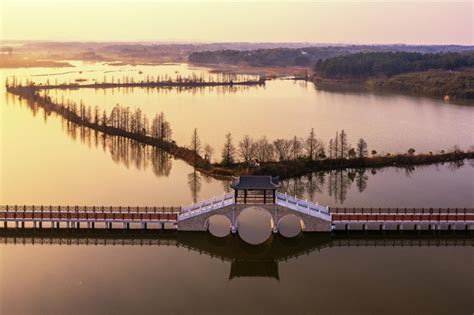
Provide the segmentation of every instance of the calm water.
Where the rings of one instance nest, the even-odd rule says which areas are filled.
[[[0,314],[90,314],[95,313],[126,314],[186,313],[201,314],[243,313],[326,314],[401,314],[470,314],[474,308],[472,296],[474,279],[472,269],[474,253],[472,239],[454,246],[443,246],[443,240],[436,240],[441,246],[419,246],[412,243],[388,240],[384,243],[380,241],[368,245],[362,241],[351,240],[352,246],[323,238],[305,235],[303,239],[290,242],[277,238],[258,248],[250,248],[235,237],[219,242],[200,234],[180,237],[166,246],[114,245],[0,245]]]
[[[244,312],[329,313],[367,312],[472,314],[473,279],[472,268],[474,253],[471,245],[431,247],[391,246],[327,247],[328,242],[308,235],[287,243],[278,237],[252,249],[240,241],[238,236],[217,240],[206,234],[193,235],[179,239],[179,246],[116,246],[0,245],[0,313],[126,313],[186,312],[207,313]],[[265,133],[271,139],[305,135],[312,126],[324,141],[344,127],[353,143],[363,135],[371,148],[380,151],[406,151],[410,146],[422,151],[450,148],[456,144],[466,148],[474,144],[474,108],[444,103],[436,100],[404,96],[321,92],[311,85],[284,81],[269,81],[264,88],[232,89],[205,89],[197,91],[155,90],[86,90],[51,92],[52,96],[100,106],[109,110],[117,103],[141,108],[150,116],[162,110],[170,120],[177,143],[188,143],[193,126],[199,128],[202,141],[215,147],[218,154],[225,133],[231,131],[236,139],[247,133],[257,138]],[[54,115],[48,117],[42,110],[36,111],[4,92],[3,83],[0,90],[0,204],[174,205],[179,206],[220,194],[228,189],[228,183],[203,176],[188,165],[162,152],[133,143],[72,127]],[[391,167],[376,170],[318,173],[282,182],[281,191],[327,205],[382,207],[474,207],[474,169],[472,161],[408,169]],[[74,68],[52,69],[22,69],[2,71],[3,78],[13,74],[41,82],[67,81],[82,78],[100,80],[123,76],[208,74],[207,69],[175,65],[155,67],[118,67],[90,64]],[[301,247],[310,253],[300,256]]]
[[[202,141],[220,148],[223,133],[231,131],[236,139],[247,133],[256,137],[265,134],[271,139],[295,135],[304,136],[312,126],[322,139],[327,139],[344,127],[353,141],[364,135],[371,147],[380,151],[401,151],[413,146],[420,151],[448,148],[456,144],[466,148],[474,144],[474,107],[447,104],[433,99],[366,94],[318,92],[313,86],[289,81],[271,81],[263,88],[237,89],[233,91],[214,89],[183,91],[158,89],[57,91],[58,99],[82,100],[88,105],[99,105],[109,110],[116,103],[142,108],[149,116],[163,110],[173,126],[175,141],[186,144],[194,126],[199,128]],[[0,92],[3,96],[0,111],[1,182],[0,203],[180,205],[222,194],[228,183],[207,178],[196,172],[188,165],[163,153],[131,142],[100,135],[84,129],[72,127],[56,116],[46,116],[42,110],[33,111],[23,102],[6,93],[2,84]],[[349,206],[451,206],[464,207],[473,205],[472,195],[474,177],[472,162],[464,165],[447,165],[433,166],[411,170],[389,168],[375,172],[319,174],[285,182],[282,191],[328,205],[343,204]],[[206,69],[178,65],[119,67],[100,64],[84,64],[75,62],[76,68],[45,69],[41,68],[2,70],[2,78],[14,76],[23,80],[29,79],[39,83],[65,82],[83,77],[88,82],[117,79],[126,76],[143,79],[147,76],[181,75],[214,76]]]

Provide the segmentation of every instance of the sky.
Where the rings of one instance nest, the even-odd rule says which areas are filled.
[[[154,41],[203,42],[298,42],[376,44],[402,43],[407,44],[459,44],[470,45],[474,43],[473,25],[474,13],[473,2],[409,0],[389,1],[376,0],[368,1],[270,1],[266,0],[210,1],[102,0],[0,0],[0,39],[7,40],[99,41]]]

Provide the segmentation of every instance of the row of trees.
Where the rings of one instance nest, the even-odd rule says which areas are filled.
[[[104,75],[102,81],[99,79],[93,79],[89,80],[83,78],[71,79],[67,82],[58,83],[57,78],[52,83],[49,78],[43,83],[37,83],[28,78],[24,80],[15,76],[7,77],[5,81],[5,87],[11,87],[44,85],[48,86],[53,85],[57,86],[75,84],[83,82],[91,81],[96,84],[126,84],[141,83],[146,84],[169,83],[218,83],[242,82],[241,81],[247,82],[260,80],[261,78],[254,76],[240,75],[230,72],[223,73],[209,74],[208,73],[207,80],[204,74],[196,75],[195,73],[185,76],[178,74],[174,77],[167,74],[155,76],[151,75],[147,75],[144,77],[136,77],[127,75],[117,78],[114,76],[108,77]]]
[[[314,129],[311,130],[305,139],[295,136],[290,139],[277,139],[270,142],[265,135],[258,139],[254,139],[247,135],[242,138],[235,147],[231,133],[225,134],[225,140],[221,155],[221,164],[225,166],[231,165],[239,161],[243,162],[248,165],[255,163],[281,161],[279,162],[303,159],[311,161],[328,158],[336,159],[355,158],[363,158],[368,156],[367,142],[361,137],[355,147],[352,147],[347,138],[347,134],[344,130],[335,134],[335,138],[329,141],[329,145],[327,149],[328,155],[326,153],[326,147],[323,141],[317,138]],[[212,147],[207,144],[202,147],[197,128],[193,130],[190,148],[197,155],[204,154],[204,158],[210,162],[214,151]]]
[[[78,105],[74,102],[67,102],[61,101],[60,105],[73,115],[77,116],[83,123],[111,127],[135,134],[141,136],[149,136],[157,139],[161,141],[172,141],[172,130],[169,122],[167,121],[163,112],[157,113],[150,122],[149,118],[144,114],[140,108],[132,110],[128,105],[127,107],[116,104],[108,115],[104,109],[101,113],[98,106],[93,107],[85,106],[82,100]]]

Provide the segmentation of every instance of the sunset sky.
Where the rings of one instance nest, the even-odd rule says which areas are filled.
[[[315,1],[209,1],[187,1],[183,2],[143,0],[139,1],[89,0],[1,0],[1,39],[77,41],[192,41],[234,42],[238,41],[261,42],[308,42],[331,43],[397,43],[420,44],[473,44],[473,21],[474,11],[472,2],[460,2],[446,1],[430,2],[419,0],[390,2],[382,1],[347,1],[343,2]]]

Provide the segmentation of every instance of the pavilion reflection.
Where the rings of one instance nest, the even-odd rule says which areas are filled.
[[[209,233],[197,232],[156,231],[88,230],[60,231],[62,230],[0,229],[0,244],[15,245],[21,245],[30,244],[38,246],[56,245],[85,246],[109,245],[118,246],[162,246],[183,248],[193,252],[226,262],[230,263],[229,280],[246,277],[261,277],[279,280],[279,264],[328,248],[337,247],[362,247],[373,246],[377,247],[424,246],[461,246],[474,247],[474,240],[469,234],[427,234],[423,235],[401,234],[374,235],[358,234],[327,234],[313,233],[303,234],[295,238],[288,239],[278,235],[273,235],[265,243],[255,246],[246,243],[236,235],[230,235],[224,238],[216,238]]]

